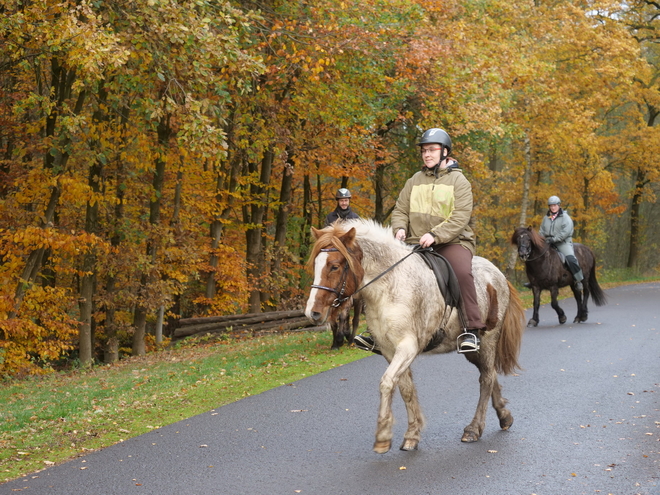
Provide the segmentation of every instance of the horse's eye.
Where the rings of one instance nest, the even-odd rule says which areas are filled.
[[[333,271],[339,270],[339,265],[331,265],[330,269],[331,273]]]

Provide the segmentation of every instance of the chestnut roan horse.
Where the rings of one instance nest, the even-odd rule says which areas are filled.
[[[526,326],[535,327],[539,324],[539,315],[540,295],[542,290],[549,290],[551,295],[551,306],[556,311],[560,324],[566,323],[567,318],[557,299],[559,288],[570,285],[576,300],[578,311],[573,323],[585,322],[588,318],[587,301],[591,293],[596,305],[601,306],[607,303],[606,297],[597,280],[594,254],[588,247],[578,243],[573,243],[575,255],[578,260],[584,276],[582,292],[576,288],[572,274],[565,266],[557,250],[551,247],[539,233],[530,227],[520,227],[515,230],[511,240],[512,244],[517,245],[519,258],[525,262],[526,273],[533,292],[533,315]]]
[[[414,450],[418,446],[424,421],[410,367],[416,356],[426,350],[433,353],[445,353],[457,350],[457,337],[463,332],[456,309],[446,305],[433,272],[412,247],[395,239],[390,230],[371,220],[358,219],[327,227],[322,230],[311,229],[316,240],[308,265],[314,269],[314,284],[307,302],[305,314],[318,325],[326,320],[333,306],[359,290],[365,303],[368,328],[389,365],[380,382],[380,401],[374,451],[383,454],[391,449],[393,417],[391,408],[394,390],[398,386],[407,410],[408,424],[401,450]],[[480,395],[474,419],[463,429],[462,442],[476,442],[483,434],[489,399],[496,411],[502,429],[506,430],[513,424],[513,418],[502,395],[497,373],[512,374],[519,366],[517,361],[525,323],[524,313],[518,294],[498,269],[484,258],[473,257],[473,271],[479,304],[487,329],[482,333],[480,351],[464,354],[479,370]],[[431,341],[437,345],[431,350],[427,349]]]

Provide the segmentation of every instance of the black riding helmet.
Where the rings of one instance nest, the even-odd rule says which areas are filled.
[[[448,156],[451,152],[452,144],[451,139],[447,132],[442,129],[438,128],[431,128],[424,132],[420,139],[418,143],[417,143],[420,147],[425,144],[440,144],[444,148],[448,149]],[[443,157],[445,153],[441,153],[441,157]]]
[[[340,188],[337,192],[336,195],[336,199],[349,198],[351,198],[352,197],[350,192],[348,189],[344,188]]]

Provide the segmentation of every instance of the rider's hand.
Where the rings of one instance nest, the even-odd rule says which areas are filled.
[[[421,247],[425,248],[430,246],[435,243],[435,239],[432,234],[428,233],[426,233],[420,238],[419,243]]]
[[[401,241],[405,241],[406,237],[406,233],[405,229],[400,229],[396,231],[395,238]]]

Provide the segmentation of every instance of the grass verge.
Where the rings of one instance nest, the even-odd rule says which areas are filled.
[[[283,335],[271,335],[248,339],[186,343],[187,347],[156,352],[145,357],[125,359],[116,364],[7,382],[0,386],[0,480],[7,481],[144,433],[151,430],[238,400],[365,357],[366,352],[344,346],[338,351],[330,351],[329,333],[302,332]]]

